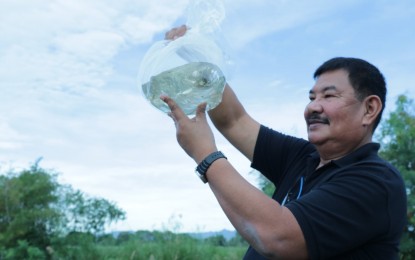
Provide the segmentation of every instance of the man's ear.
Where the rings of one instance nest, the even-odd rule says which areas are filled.
[[[362,125],[368,125],[366,126],[372,125],[381,111],[383,106],[382,102],[378,96],[376,95],[371,95],[367,97],[366,97],[364,101],[363,100],[365,107],[365,113],[363,118]]]

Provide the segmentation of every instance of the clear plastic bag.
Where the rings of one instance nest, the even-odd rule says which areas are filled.
[[[188,29],[185,35],[175,40],[163,40],[154,43],[146,53],[141,63],[138,76],[139,84],[146,99],[157,108],[165,112],[171,111],[161,99],[159,95],[164,94],[174,99],[187,115],[195,114],[196,106],[203,102],[207,102],[207,110],[214,108],[221,102],[223,90],[226,83],[226,75],[229,75],[232,62],[227,52],[226,43],[220,31],[220,25],[225,16],[225,9],[221,0],[193,0],[188,7],[186,25]]]

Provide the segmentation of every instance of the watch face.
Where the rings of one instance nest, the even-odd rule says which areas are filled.
[[[204,175],[200,173],[196,170],[195,172],[200,179],[205,183],[207,183],[207,179]]]

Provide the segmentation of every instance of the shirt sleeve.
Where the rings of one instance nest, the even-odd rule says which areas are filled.
[[[281,179],[285,177],[286,173],[292,171],[293,167],[306,158],[311,152],[315,151],[314,147],[306,140],[286,135],[261,125],[254,152],[253,160],[251,166],[253,168],[259,171],[272,182],[276,185],[280,182]]]

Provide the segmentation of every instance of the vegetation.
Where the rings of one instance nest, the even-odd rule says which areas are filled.
[[[383,123],[381,126],[381,131],[378,137],[382,145],[381,156],[393,164],[401,173],[405,182],[408,198],[407,202],[408,212],[408,222],[402,238],[400,247],[401,255],[401,259],[415,259],[415,107],[413,101],[404,95],[400,95],[396,102],[396,108]]]
[[[139,231],[135,233],[122,233],[116,238],[108,235],[100,239],[99,248],[102,255],[102,259],[187,259],[215,259],[219,260],[232,259],[242,259],[246,249],[246,244],[236,237],[227,242],[222,235],[205,239],[200,239],[194,238],[188,234],[175,233],[168,231],[161,232],[157,231],[152,232],[146,231]]]
[[[103,199],[97,198],[91,198],[69,186],[61,185],[57,182],[56,175],[38,167],[38,161],[29,169],[18,172],[11,171],[4,175],[0,175],[0,259],[48,259],[52,256],[64,256],[78,253],[80,246],[89,245],[82,240],[95,239],[91,234],[97,235],[103,232],[105,225],[124,218],[125,213],[113,204]],[[81,238],[78,234],[85,234]]]
[[[105,225],[125,218],[125,213],[115,205],[102,198],[91,198],[80,191],[66,185],[62,185],[57,182],[57,174],[43,169],[38,166],[39,161],[28,169],[17,172],[11,171],[0,176],[0,260],[9,259],[98,259],[241,259],[248,246],[239,235],[227,241],[221,234],[204,239],[198,239],[186,234],[175,233],[170,231],[147,231],[127,232],[116,234],[104,234]],[[176,229],[180,229],[180,223],[175,219],[171,219],[169,225]]]

